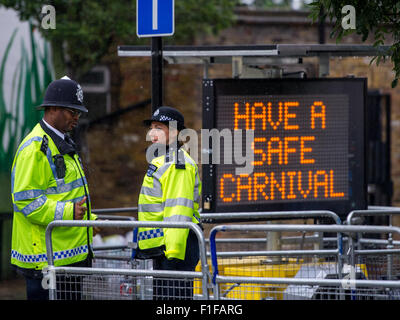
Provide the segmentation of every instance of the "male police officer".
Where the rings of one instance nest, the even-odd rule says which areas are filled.
[[[74,143],[67,133],[75,127],[82,112],[89,112],[83,104],[83,93],[79,84],[67,77],[51,82],[46,91],[43,103],[37,108],[45,110],[44,117],[22,141],[16,153],[12,167],[12,197],[14,209],[12,240],[11,262],[26,279],[27,293],[27,299],[48,299],[48,291],[42,288],[41,281],[43,276],[41,271],[47,264],[48,259],[46,254],[45,237],[45,231],[48,224],[55,220],[80,220],[85,219],[92,220],[96,218],[91,212],[89,193],[86,178]],[[91,258],[92,229],[79,227],[67,228],[54,228],[52,235],[55,265],[89,266]],[[75,296],[63,296],[68,299],[79,299],[79,293]]]
[[[145,120],[144,124],[150,126],[149,136],[153,145],[149,148],[157,153],[149,165],[140,193],[138,204],[139,221],[163,221],[178,222],[183,221],[199,223],[200,217],[198,212],[201,189],[201,183],[197,165],[187,152],[179,147],[177,139],[179,131],[185,128],[183,115],[176,109],[169,107],[161,107],[156,110],[151,119]],[[193,231],[188,229],[166,228],[139,228],[138,237],[138,257],[147,258],[153,258],[153,268],[160,270],[171,270],[194,271],[199,259],[199,249],[197,239]],[[156,280],[153,292],[155,299],[191,299],[193,294],[191,281]],[[150,148],[157,145],[159,148]]]

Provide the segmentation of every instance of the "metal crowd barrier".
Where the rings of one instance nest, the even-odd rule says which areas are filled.
[[[340,225],[342,222],[339,216],[334,212],[327,210],[294,211],[286,212],[279,211],[261,212],[235,212],[213,213],[202,213],[200,208],[201,221],[204,223],[209,223],[213,221],[217,223],[228,220],[232,222],[251,219],[257,221],[261,219],[266,219],[270,220],[279,219],[299,219],[312,218],[316,219],[325,218],[332,220],[332,223]],[[281,244],[293,244],[298,243],[302,246],[308,243],[315,243],[323,246],[325,242],[338,242],[340,248],[342,248],[342,242],[343,240],[339,234],[339,238],[323,238],[320,233],[309,236],[291,237],[281,237]],[[133,213],[137,212],[137,207],[125,207],[121,208],[92,209],[92,212],[97,214],[100,219],[121,220],[129,219],[136,220],[132,217],[108,215],[105,214],[122,213],[120,212]],[[238,239],[234,238],[224,239],[217,239],[216,241],[221,244],[243,243],[241,245],[257,246],[257,244],[265,245],[268,241],[268,237],[263,238],[246,239],[242,238]],[[209,239],[206,238],[206,243],[209,244]],[[210,252],[207,250],[207,256],[210,256]]]
[[[334,212],[327,210],[294,211],[286,212],[279,211],[261,212],[235,212],[213,213],[202,213],[200,208],[201,221],[204,223],[209,223],[213,221],[218,222],[227,220],[233,222],[245,219],[245,220],[252,219],[256,221],[260,219],[266,219],[270,220],[279,219],[297,219],[312,218],[316,219],[321,218],[326,218],[331,219],[333,223],[340,225],[342,222],[339,216]],[[137,207],[125,207],[121,208],[93,209],[92,212],[98,214],[99,219],[120,220],[127,220],[125,219],[135,220],[133,217],[125,216],[105,215],[108,214],[119,213],[123,212],[128,213],[136,213],[138,209]],[[283,237],[281,240],[282,243],[301,243],[301,245],[308,243],[338,242],[340,247],[342,247],[342,238],[323,238],[318,234],[310,236],[292,237]],[[217,239],[217,242],[222,243],[234,243],[240,241],[241,243],[264,244],[268,242],[268,238],[246,239],[239,239],[232,238],[228,239]],[[208,239],[205,239],[206,243],[210,243]],[[210,252],[207,252],[207,256],[210,256]]]
[[[350,252],[342,253],[339,247],[329,250],[244,251],[217,252],[216,247],[216,235],[220,232],[236,232],[247,237],[250,233],[259,232],[326,232],[351,235],[358,233],[400,233],[400,228],[395,227],[334,225],[286,225],[282,224],[274,225],[222,225],[214,227],[210,234],[211,256],[213,273],[212,278],[214,299],[265,299],[282,300],[305,299],[348,299],[352,300],[367,299],[400,299],[400,282],[392,279],[375,279],[370,273],[368,262],[360,261],[342,265],[340,261],[346,261]]]
[[[357,264],[364,264],[368,266],[369,279],[384,280],[396,280],[400,279],[400,250],[400,241],[394,241],[392,232],[388,232],[385,240],[380,234],[378,238],[365,238],[362,233],[353,234],[353,236],[349,238],[348,248],[350,264],[353,266]],[[353,225],[359,222],[355,217],[366,216],[389,216],[389,225],[392,226],[392,217],[395,215],[400,215],[400,208],[390,207],[370,207],[369,210],[358,210],[352,211],[347,217],[345,222],[349,225]]]
[[[92,209],[92,211],[90,212],[97,214],[103,214],[105,215],[111,213],[120,213],[124,212],[127,213],[131,213],[138,212],[138,207],[123,207],[121,208],[108,208]],[[121,216],[124,217],[126,216]]]
[[[253,220],[256,222],[262,219],[268,220],[287,219],[291,220],[312,218],[315,219],[319,219],[323,218],[332,220],[332,223],[340,225],[342,222],[339,216],[334,212],[326,210],[313,210],[309,211],[292,211],[284,212],[280,211],[260,212],[243,212],[207,213],[202,213],[201,216],[202,221],[206,223],[212,221],[218,222],[221,221],[228,221],[234,223],[241,220]],[[300,245],[301,247],[306,246],[311,243],[316,247],[323,247],[327,245],[326,243],[337,242],[338,247],[342,252],[343,240],[340,233],[337,238],[324,238],[321,233],[315,233],[314,235],[294,237],[280,237],[279,242],[283,245],[289,246]],[[268,233],[265,237],[261,236],[256,238],[226,238],[216,239],[216,241],[219,245],[219,248],[236,246],[237,248],[239,245],[241,250],[246,247],[250,249],[255,248],[264,247],[273,239],[268,239]],[[209,244],[209,239],[206,239],[206,243]],[[207,256],[212,255],[208,251]]]
[[[354,218],[358,216],[380,216],[387,215],[391,218],[394,215],[400,215],[400,208],[392,207],[375,206],[371,206],[368,210],[355,210],[349,213],[346,219],[346,223],[349,225],[355,224],[353,221]],[[391,221],[389,223],[391,226]]]
[[[233,221],[243,219],[247,220],[252,219],[288,219],[311,218],[319,218],[323,217],[330,218],[337,224],[341,225],[341,220],[339,216],[335,213],[331,211],[325,210],[312,210],[308,211],[290,211],[284,212],[280,211],[260,212],[240,212],[208,213],[201,213],[201,218],[203,221],[212,220],[226,220]]]
[[[43,283],[49,290],[49,300],[65,299],[72,300],[97,299],[178,299],[202,299],[207,300],[209,296],[208,289],[209,269],[206,257],[204,237],[201,228],[192,222],[153,222],[131,221],[52,221],[46,229],[46,245],[48,261],[48,266],[44,271],[44,279]],[[57,227],[88,227],[111,228],[127,228],[132,229],[140,227],[149,228],[189,228],[197,235],[200,252],[200,271],[176,271],[152,270],[148,260],[133,260],[130,266],[126,262],[130,260],[129,252],[119,253],[118,261],[125,261],[124,267],[119,264],[100,267],[96,266],[88,268],[60,266],[54,266],[54,262],[51,232]]]
[[[132,250],[129,245],[125,246],[113,245],[107,245],[103,246],[97,246],[92,249],[96,253],[93,262],[93,267],[101,267],[105,266],[112,267],[112,266],[116,268],[119,267],[125,268],[132,263],[131,252]],[[106,208],[92,209],[92,213],[96,214],[99,220],[123,220],[132,221],[136,221],[135,217],[130,216],[120,215],[115,215],[115,213],[138,213],[138,207],[122,207],[120,208]],[[146,263],[146,268],[149,268],[148,263]]]
[[[348,215],[345,226],[335,213],[328,211],[261,212],[244,213],[201,214],[202,221],[239,221],[250,217],[256,220],[292,219],[329,217],[333,220],[333,225],[274,224],[246,224],[218,225],[210,231],[210,253],[206,252],[204,235],[198,226],[192,223],[150,222],[139,222],[129,216],[106,215],[121,212],[133,212],[138,208],[118,208],[93,210],[99,217],[99,221],[55,221],[50,224],[46,232],[48,267],[45,271],[44,283],[49,287],[50,299],[105,299],[132,300],[188,298],[201,299],[244,299],[257,300],[262,299],[283,300],[306,299],[375,299],[400,299],[400,248],[396,247],[400,242],[393,240],[393,233],[400,233],[400,229],[395,227],[367,226],[352,225],[355,216],[364,215],[400,214],[399,209],[377,207],[372,210],[353,211]],[[51,236],[53,228],[62,227],[136,228],[140,227],[191,228],[198,238],[200,251],[200,263],[194,272],[152,270],[152,260],[132,259],[132,246],[110,246],[94,247],[95,256],[91,268],[62,267],[54,266]],[[278,240],[285,245],[285,250],[274,250],[268,249],[265,235],[272,232],[300,233],[300,236],[285,236]],[[387,239],[366,239],[363,234],[388,234]],[[236,232],[234,238],[217,238],[218,232]],[[322,233],[334,233],[336,237],[322,238]],[[211,257],[211,263],[206,262],[208,253]],[[325,247],[327,240],[329,249],[319,249]]]
[[[129,269],[136,266],[133,261],[132,254],[132,242],[127,244],[107,245],[101,245],[93,246],[94,257],[92,263],[92,267],[97,268],[106,268],[125,269]],[[135,217],[127,216],[123,216],[111,214],[97,214],[98,220],[106,220],[129,221],[136,221]],[[120,212],[121,209],[116,208],[114,209],[97,209],[95,213],[113,213]]]

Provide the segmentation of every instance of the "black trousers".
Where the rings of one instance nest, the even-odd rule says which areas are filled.
[[[164,255],[153,259],[153,269],[156,270],[190,271],[194,271],[199,260],[199,247],[197,238],[194,232],[190,229],[187,241],[186,247],[185,260],[173,259],[168,260]],[[162,279],[158,278],[158,279],[153,280],[153,300],[193,300],[193,280],[178,280],[170,278],[168,279]]]
[[[23,275],[25,279],[26,283],[26,290],[27,300],[49,300],[49,290],[42,288],[42,283],[43,275],[41,271],[36,271],[19,268],[17,268],[17,272]],[[57,300],[81,300],[81,276],[63,276],[57,276],[56,282]],[[86,260],[67,266],[69,267],[91,267],[91,259],[87,259]]]

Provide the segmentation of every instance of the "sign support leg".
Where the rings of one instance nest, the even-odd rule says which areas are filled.
[[[152,115],[158,107],[163,106],[163,58],[162,41],[162,37],[152,37],[151,42],[151,71],[152,93],[151,91],[152,99]]]

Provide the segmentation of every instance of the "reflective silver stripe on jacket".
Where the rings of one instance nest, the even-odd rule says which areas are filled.
[[[160,181],[157,179],[153,179],[153,188],[149,187],[142,186],[141,189],[140,194],[146,195],[147,196],[151,196],[155,197],[162,198],[162,190]]]
[[[56,187],[51,187],[49,188],[45,191],[37,189],[22,191],[21,191],[14,193],[14,201],[21,201],[35,198],[40,196],[44,194],[56,194],[69,192],[77,188],[79,188],[87,184],[86,178],[84,176],[84,183],[80,178],[67,184],[63,184]]]
[[[43,190],[35,189],[34,190],[30,190],[22,191],[14,193],[14,201],[21,201],[36,198],[44,194],[44,192]]]
[[[139,204],[138,207],[138,211],[141,212],[162,212],[163,210],[163,204],[161,203],[157,203],[155,204]]]
[[[67,184],[61,183],[56,187],[51,187],[46,190],[46,194],[57,194],[69,192],[73,190],[74,189],[82,187],[85,185],[87,185],[87,182],[86,177],[83,177],[83,182],[81,178],[75,180]]]
[[[171,199],[166,199],[163,206],[168,207],[183,206],[187,207],[191,209],[194,209],[194,205],[192,200],[185,198],[175,198]]]
[[[54,218],[54,220],[62,220],[63,218],[65,203],[66,202],[57,202]]]
[[[182,215],[172,215],[174,216],[166,217],[162,220],[164,221],[169,222],[192,222],[192,217],[190,217]]]
[[[158,178],[156,179],[160,180],[162,176],[169,168],[173,163],[174,162],[168,162],[166,163],[165,163],[153,173],[153,177]],[[154,179],[153,180],[154,182]]]
[[[15,212],[20,212],[24,214],[26,216],[33,212],[35,210],[42,206],[48,199],[44,194],[43,196],[33,201],[22,209],[20,210],[16,204],[14,202],[13,207]],[[68,200],[60,201],[57,202],[55,213],[55,220],[60,219],[62,219],[65,203],[70,202],[75,203],[80,201],[86,196],[81,196],[76,198]],[[90,201],[90,196],[89,198],[89,203]]]
[[[42,206],[47,201],[47,197],[43,195],[42,197],[36,199],[26,206],[21,210],[18,211],[21,212],[26,216]],[[15,205],[14,209],[16,207]]]
[[[171,199],[166,199],[165,202],[161,203],[143,204],[139,204],[138,207],[138,211],[141,212],[162,212],[164,209],[164,207],[168,207],[183,206],[187,207],[191,209],[194,209],[194,204],[192,200],[184,198],[175,198]]]

